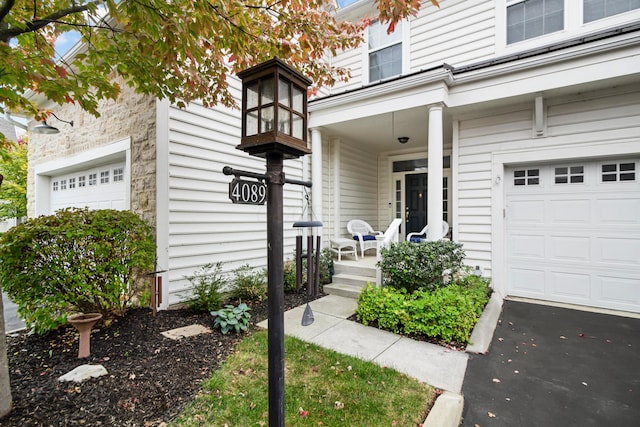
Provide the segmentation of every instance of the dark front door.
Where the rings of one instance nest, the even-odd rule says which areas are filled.
[[[405,178],[405,230],[406,234],[413,232],[419,232],[427,223],[427,173],[420,173],[418,174],[408,174]]]

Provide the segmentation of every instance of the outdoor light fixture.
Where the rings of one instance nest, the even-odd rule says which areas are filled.
[[[410,138],[406,136],[402,136],[397,138],[400,144],[404,144],[408,142]]]
[[[38,125],[33,128],[33,132],[37,134],[56,134],[60,133],[59,129],[48,124],[47,124],[46,120],[43,120],[40,125]],[[69,121],[63,120],[57,117],[54,112],[49,113],[54,116],[58,120],[65,123],[70,124],[73,128],[73,121]]]
[[[237,148],[259,157],[266,157],[267,153],[278,152],[283,154],[285,159],[297,158],[311,152],[307,145],[307,88],[312,82],[304,76],[279,59],[275,58],[237,74],[243,83],[242,116],[243,121],[241,143]]]

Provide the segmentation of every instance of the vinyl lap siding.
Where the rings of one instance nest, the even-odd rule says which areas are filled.
[[[350,219],[361,219],[368,222],[374,229],[379,230],[378,205],[379,205],[377,159],[377,155],[352,144],[342,142],[341,147],[341,174],[340,178],[341,206],[340,228],[343,234],[347,234],[346,225]]]
[[[169,304],[175,304],[188,296],[188,281],[184,278],[191,275],[204,264],[222,262],[224,271],[229,272],[244,264],[259,267],[266,267],[266,205],[260,206],[233,204],[228,198],[228,186],[233,177],[223,175],[222,170],[224,166],[261,173],[265,172],[265,160],[252,157],[234,148],[240,143],[240,111],[220,107],[208,109],[193,102],[186,110],[170,108],[169,131],[169,266]],[[299,219],[302,212],[302,191],[299,186],[285,185],[283,206],[284,220],[285,256],[293,253],[296,233],[291,226],[292,222]],[[302,160],[286,160],[285,173],[288,178],[302,179]]]
[[[445,63],[455,66],[466,64],[492,57],[495,53],[495,8],[492,2],[480,0],[466,1],[441,1],[440,8],[424,7],[416,19],[412,20],[411,25],[410,67],[412,72],[439,66]]]

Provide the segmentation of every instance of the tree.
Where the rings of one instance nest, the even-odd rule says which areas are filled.
[[[0,220],[4,220],[14,218],[21,218],[27,215],[27,197],[26,192],[27,170],[27,157],[28,151],[27,140],[23,137],[16,143],[12,143],[8,148],[4,157],[0,156],[0,172],[4,177],[4,181],[0,191]]]
[[[340,22],[335,18],[333,0],[118,0],[38,0],[0,0],[0,56],[3,60],[0,66],[0,107],[6,111],[20,111],[39,120],[47,117],[30,95],[40,95],[58,104],[76,103],[87,112],[99,117],[98,100],[117,98],[120,88],[112,78],[116,73],[139,92],[166,99],[180,106],[197,99],[207,107],[220,103],[229,106],[235,104],[226,76],[275,56],[282,58],[314,80],[315,89],[349,77],[348,70],[332,66],[329,57],[341,50],[357,47],[363,40],[363,32],[371,20],[366,17],[358,22]],[[389,24],[389,31],[393,31],[395,23],[418,13],[421,0],[375,0],[381,22]],[[54,51],[54,43],[62,35],[76,30],[85,44],[73,57],[62,57]],[[9,396],[8,368],[1,358],[6,352],[5,338],[0,340],[0,418],[10,410],[11,400],[7,409],[5,396]],[[0,147],[6,143],[4,135],[0,134]],[[4,325],[0,324],[0,337],[4,338]],[[4,313],[0,304],[0,317]],[[437,0],[429,0],[437,6]]]
[[[2,297],[0,294],[0,374],[0,419],[7,415],[12,410],[13,404],[10,383],[7,350],[6,334],[5,329],[4,310]],[[3,181],[3,176],[0,174],[0,189]]]
[[[117,98],[120,88],[111,78],[117,73],[139,92],[170,100],[180,106],[197,99],[207,107],[220,103],[231,107],[235,103],[226,76],[275,56],[282,58],[314,80],[314,89],[348,78],[348,70],[331,65],[329,57],[340,50],[356,47],[362,42],[364,29],[372,20],[364,18],[357,22],[337,21],[333,0],[211,0],[203,1],[181,0],[166,1],[154,0],[42,0],[37,2],[25,0],[0,0],[0,56],[4,59],[0,69],[0,106],[7,111],[20,111],[39,120],[47,118],[47,111],[42,111],[29,95],[38,94],[58,104],[77,103],[87,112],[99,117],[98,100]],[[420,0],[375,0],[381,22],[388,22],[391,32],[396,22],[417,13],[421,4]],[[76,54],[68,58],[55,51],[55,42],[61,35],[76,31],[84,44]]]

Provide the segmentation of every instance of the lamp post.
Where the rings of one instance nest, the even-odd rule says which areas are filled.
[[[283,160],[298,158],[311,152],[307,145],[307,89],[311,81],[279,59],[275,58],[237,74],[242,81],[242,128],[241,143],[237,148],[251,155],[266,158],[266,173],[264,177],[267,187],[268,302],[268,359],[269,427],[285,427],[284,408],[284,296],[283,273],[283,187],[285,180],[283,169]]]

